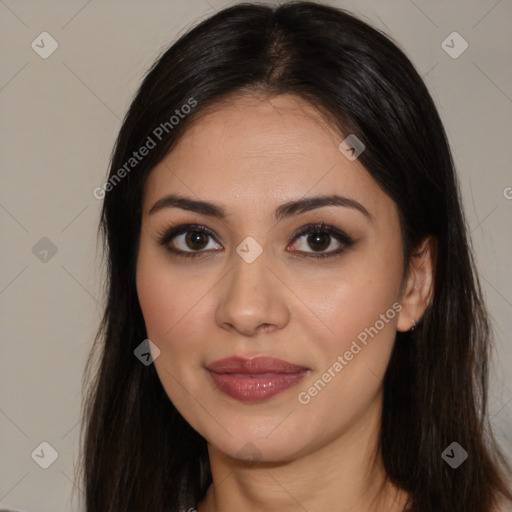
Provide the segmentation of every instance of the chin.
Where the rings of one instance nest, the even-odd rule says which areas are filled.
[[[255,439],[251,440],[245,439],[237,443],[233,443],[228,446],[222,447],[217,447],[217,449],[226,455],[241,462],[249,464],[275,464],[290,461],[297,457],[297,445],[291,442],[289,446],[284,446],[280,443],[272,443],[267,440]]]

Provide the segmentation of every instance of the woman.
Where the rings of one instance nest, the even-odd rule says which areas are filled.
[[[489,326],[467,238],[457,181],[444,129],[429,93],[409,60],[387,37],[346,12],[318,4],[299,2],[276,7],[242,4],[221,11],[186,33],[159,58],[144,80],[121,127],[106,184],[94,193],[104,198],[102,221],[108,256],[107,304],[95,345],[102,351],[84,411],[83,475],[87,512],[106,511],[246,510],[496,512],[511,504],[510,470],[493,439],[486,408]]]

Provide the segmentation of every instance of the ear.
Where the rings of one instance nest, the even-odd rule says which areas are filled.
[[[424,239],[411,255],[409,265],[406,281],[403,288],[403,292],[399,301],[402,305],[402,309],[398,315],[397,330],[404,332],[411,330],[412,327],[419,322],[430,301],[433,293],[434,273],[434,269],[436,258],[436,241],[434,237],[429,236]]]

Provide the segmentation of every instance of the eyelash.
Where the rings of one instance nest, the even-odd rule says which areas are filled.
[[[324,258],[337,256],[353,245],[354,241],[350,236],[333,226],[323,223],[310,223],[300,228],[291,236],[291,241],[294,242],[299,238],[307,234],[326,234],[331,236],[341,243],[342,247],[339,249],[325,253],[311,253],[302,251],[298,251],[303,254],[307,254],[307,258]],[[206,226],[195,224],[186,224],[164,230],[158,233],[158,243],[163,246],[170,252],[177,256],[190,257],[197,257],[209,251],[183,251],[168,246],[168,243],[176,237],[184,233],[195,232],[204,233],[210,236],[218,243],[214,234]]]

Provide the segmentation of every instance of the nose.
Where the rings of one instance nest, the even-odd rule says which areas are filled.
[[[254,261],[249,263],[235,253],[233,259],[233,267],[227,278],[221,281],[222,285],[218,305],[216,311],[216,322],[224,329],[250,337],[261,331],[269,331],[281,329],[289,322],[290,312],[288,300],[290,292],[277,272],[269,267],[265,251]]]

